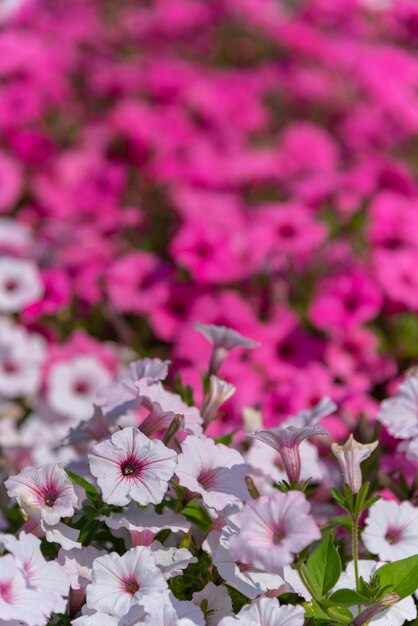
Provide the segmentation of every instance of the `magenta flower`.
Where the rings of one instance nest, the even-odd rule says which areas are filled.
[[[160,441],[155,439],[151,440],[134,427],[129,427],[119,431],[115,432],[110,439],[96,444],[89,455],[90,468],[102,491],[104,501],[108,503],[123,506],[133,500],[143,505],[151,503],[157,504],[161,502],[167,490],[169,479],[173,476],[176,464],[176,453],[167,447]]]
[[[320,538],[321,534],[313,518],[309,513],[310,505],[302,493],[293,491],[285,494],[277,492],[270,496],[263,496],[244,505],[243,510],[237,515],[236,522],[241,529],[239,533],[230,538],[231,553],[235,561],[250,565],[259,570],[271,573],[282,574],[282,568],[292,562],[294,554],[299,552],[314,541]]]
[[[245,484],[245,477],[248,472],[248,468],[239,452],[221,444],[215,444],[213,439],[188,436],[182,445],[182,452],[179,456],[176,472],[180,484],[191,491],[201,495],[206,505],[220,511],[229,504],[235,503],[248,499],[248,491]]]
[[[212,344],[212,353],[209,368],[210,374],[216,374],[219,369],[231,350],[237,347],[254,348],[258,347],[259,343],[245,337],[234,330],[223,326],[218,326],[210,324],[195,323],[195,329],[202,333]]]
[[[56,525],[62,517],[71,517],[76,509],[81,505],[81,490],[75,488],[71,480],[64,470],[60,465],[51,463],[44,465],[37,469],[32,467],[26,467],[18,475],[10,477],[5,483],[9,497],[16,499],[20,507],[30,516],[40,516],[43,522],[49,525]]]
[[[93,577],[92,582],[87,588],[87,607],[117,617],[125,617],[130,610],[143,596],[154,595],[159,595],[167,589],[167,584],[155,561],[149,548],[138,546],[130,550],[121,556],[114,552],[96,559],[93,564]]]
[[[299,484],[301,470],[300,445],[304,440],[312,436],[323,435],[328,435],[327,431],[318,426],[306,427],[296,427],[291,425],[286,427],[280,427],[267,430],[263,430],[247,435],[265,443],[273,448],[280,454],[289,482],[292,483],[295,481]]]

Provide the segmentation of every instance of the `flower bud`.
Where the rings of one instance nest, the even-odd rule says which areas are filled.
[[[339,463],[345,481],[350,487],[354,494],[358,493],[362,484],[362,475],[360,466],[363,461],[368,458],[378,445],[378,440],[369,444],[362,444],[356,441],[351,434],[346,443],[341,446],[335,443],[332,444],[331,448]]]
[[[399,601],[400,599],[399,595],[395,593],[389,593],[384,596],[379,600],[370,606],[368,607],[357,616],[352,623],[352,626],[362,626],[369,623],[370,620],[377,615],[393,605]]]

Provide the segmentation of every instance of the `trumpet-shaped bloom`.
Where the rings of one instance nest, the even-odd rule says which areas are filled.
[[[188,436],[182,445],[182,452],[179,456],[176,473],[180,484],[191,491],[201,495],[206,505],[220,511],[228,505],[248,498],[248,493],[245,483],[245,477],[248,472],[248,468],[239,452],[221,444],[216,445],[212,439]]]
[[[418,508],[413,506],[410,502],[406,501],[399,504],[393,501],[379,500],[370,508],[362,538],[367,549],[373,554],[377,554],[382,561],[394,561],[418,554]]]
[[[263,496],[244,505],[243,509],[237,516],[237,524],[240,528],[239,533],[230,539],[231,553],[236,561],[253,566],[254,568],[265,572],[282,574],[282,568],[292,562],[294,554],[302,550],[313,541],[320,538],[320,532],[313,518],[309,513],[310,506],[304,495],[300,492],[292,492],[284,493],[277,492],[271,496]]]
[[[219,369],[231,350],[237,347],[252,348],[258,347],[259,343],[245,337],[236,331],[227,327],[210,324],[195,323],[195,329],[202,333],[212,344],[212,352],[209,370],[211,374],[215,374]]]
[[[132,607],[138,604],[142,597],[149,595],[159,595],[167,589],[167,584],[158,568],[150,550],[146,547],[138,546],[130,550],[121,556],[114,552],[96,559],[93,564],[93,577],[92,582],[87,588],[87,606],[91,609],[118,617],[125,617]]]
[[[337,459],[344,477],[344,482],[349,485],[353,493],[358,493],[362,484],[362,475],[360,466],[363,461],[369,458],[378,445],[378,441],[368,444],[362,444],[356,441],[351,433],[349,438],[345,444],[341,446],[333,442],[331,447],[333,452]]]
[[[226,402],[235,393],[236,388],[232,385],[214,375],[210,376],[210,385],[208,397],[202,409],[202,416],[206,424],[210,423],[214,419],[216,418],[220,406]]]
[[[134,427],[129,427],[119,431],[115,432],[110,439],[96,444],[89,455],[90,468],[102,491],[104,501],[108,503],[123,506],[133,500],[143,505],[151,503],[157,504],[162,501],[168,487],[168,482],[173,475],[176,464],[176,453],[167,447],[160,441],[155,439],[151,440]]]
[[[219,622],[219,626],[293,626],[303,626],[304,622],[304,609],[300,606],[280,606],[277,600],[272,598],[261,598],[249,605],[243,607],[236,617],[228,617],[224,618]]]
[[[75,488],[70,478],[60,465],[51,463],[44,465],[37,469],[32,467],[26,467],[17,475],[11,477],[5,481],[5,486],[10,497],[16,499],[20,507],[30,515],[40,517],[46,524],[54,526],[63,517],[72,516],[76,508],[80,505],[81,491]]]
[[[323,435],[328,435],[327,431],[318,426],[296,427],[292,425],[285,427],[280,427],[267,430],[263,430],[247,435],[265,443],[275,449],[280,455],[287,475],[290,482],[296,481],[299,482],[301,470],[301,463],[299,446],[302,442],[312,436]]]

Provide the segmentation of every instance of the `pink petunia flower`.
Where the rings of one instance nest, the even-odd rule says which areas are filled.
[[[17,475],[6,480],[5,484],[9,497],[16,499],[20,507],[27,513],[32,516],[40,517],[47,525],[56,525],[62,517],[71,517],[76,509],[81,505],[81,490],[76,489],[68,475],[60,465],[51,463],[44,465],[37,469],[32,467],[26,467]]]
[[[69,606],[71,614],[75,614],[85,602],[87,585],[92,581],[93,565],[95,559],[107,553],[92,546],[88,546],[81,549],[74,549],[67,551],[62,548],[58,555],[58,563],[70,586]]]
[[[155,439],[151,440],[134,427],[128,427],[114,433],[110,439],[96,444],[89,455],[90,468],[102,491],[104,501],[108,503],[123,506],[133,500],[143,505],[151,503],[157,504],[161,502],[168,488],[168,482],[174,473],[176,465],[176,453],[167,447],[160,441]]]
[[[93,576],[92,583],[87,586],[87,607],[117,617],[125,617],[134,605],[138,604],[142,597],[150,595],[159,595],[167,589],[167,584],[157,566],[150,550],[146,547],[138,546],[130,550],[121,556],[114,552],[96,559],[93,564]]]
[[[179,456],[176,472],[180,484],[193,492],[201,495],[206,505],[219,511],[225,508],[228,504],[232,504],[248,498],[248,491],[245,484],[245,477],[248,472],[248,468],[239,452],[221,444],[215,444],[213,439],[188,436],[182,444],[182,452]]]
[[[304,495],[300,492],[291,491],[285,494],[277,492],[270,496],[263,496],[244,505],[243,509],[237,516],[237,523],[241,529],[239,533],[230,540],[231,554],[237,561],[250,565],[259,570],[271,573],[281,574],[282,568],[292,562],[294,554],[300,551],[313,541],[320,538],[320,532],[313,518],[309,513],[310,506]]]

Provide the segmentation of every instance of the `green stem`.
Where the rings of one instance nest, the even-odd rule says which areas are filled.
[[[356,589],[359,593],[360,589],[359,588],[360,584],[358,562],[358,515],[354,513],[352,515],[352,547],[354,567],[355,579]],[[358,604],[358,610],[360,614],[362,606]]]

